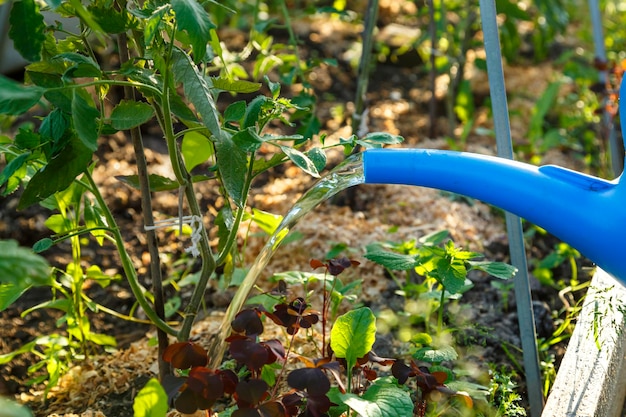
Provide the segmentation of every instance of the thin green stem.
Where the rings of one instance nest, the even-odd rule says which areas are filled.
[[[441,291],[440,304],[438,310],[438,327],[437,332],[438,336],[442,332],[443,328],[443,314],[444,310],[445,294],[445,287],[441,286]]]
[[[160,329],[173,336],[177,336],[178,332],[158,316],[153,308],[148,301],[144,294],[141,286],[138,281],[137,273],[133,265],[130,256],[124,246],[124,241],[121,233],[110,210],[106,204],[103,197],[99,191],[92,176],[89,172],[85,172],[85,176],[88,180],[92,191],[106,219],[115,242],[127,280],[135,298],[144,311],[146,315],[155,326]]]
[[[160,97],[162,93],[158,88],[150,85],[137,82],[126,81],[120,80],[95,80],[90,82],[78,84],[71,84],[60,87],[54,87],[46,89],[46,92],[54,92],[58,91],[60,92],[69,89],[73,89],[84,88],[92,86],[111,85],[120,86],[124,87],[124,86],[136,88],[140,88],[148,90]]]

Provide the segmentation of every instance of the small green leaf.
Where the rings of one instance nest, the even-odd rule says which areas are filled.
[[[15,49],[28,61],[34,62],[40,60],[41,56],[41,52],[45,39],[44,31],[46,27],[43,16],[40,12],[34,0],[21,0],[13,2],[10,15],[10,25],[9,36],[13,41]]]
[[[224,137],[216,142],[217,162],[219,172],[225,187],[229,195],[238,207],[242,207],[244,199],[243,191],[247,172],[247,153],[236,145],[231,138]]]
[[[36,253],[40,253],[47,250],[48,249],[53,246],[54,242],[52,239],[48,238],[43,238],[35,243],[33,246],[33,251]]]
[[[0,187],[4,184],[22,167],[30,155],[27,152],[23,154],[19,155],[11,160],[4,168],[0,173]]]
[[[405,271],[413,268],[418,264],[414,256],[395,253],[393,252],[378,250],[374,250],[365,254],[365,257],[370,260],[391,270]]]
[[[195,131],[191,131],[184,134],[181,146],[181,150],[187,170],[190,171],[195,167],[207,161],[214,153],[213,146],[207,137],[200,133]]]
[[[400,136],[384,132],[373,132],[368,134],[357,142],[367,148],[377,148],[381,147],[386,144],[397,144],[401,143],[404,139]]]
[[[408,392],[402,388],[392,383],[379,380],[370,386],[364,394],[360,396],[350,393],[340,394],[340,399],[361,417],[382,417],[413,416],[414,405]]]
[[[0,284],[0,313],[6,309],[10,306],[25,292],[32,286],[30,285],[26,285],[23,283],[18,284]],[[0,355],[0,365],[2,363],[1,359],[2,355]]]
[[[88,9],[94,17],[95,21],[99,24],[103,31],[110,34],[117,34],[125,32],[132,27],[136,26],[125,8],[121,11],[113,7],[108,7],[103,4],[101,5],[90,5]]]
[[[358,359],[368,354],[374,344],[376,331],[376,319],[372,311],[366,307],[362,307],[348,312],[337,318],[331,330],[331,348],[337,357],[346,359],[348,369],[352,369]]]
[[[35,86],[26,86],[0,75],[0,114],[17,115],[21,114],[27,111],[39,101],[46,89]]]
[[[93,333],[88,331],[86,339],[100,346],[116,346],[117,344],[115,337],[109,335]]]
[[[256,127],[260,116],[263,105],[271,99],[264,96],[260,95],[252,100],[247,106],[246,113],[244,117],[243,128]]]
[[[0,355],[0,365],[4,365],[12,361],[14,357],[24,353],[30,352],[37,346],[37,340],[26,343],[19,348],[14,351],[4,354]]]
[[[133,404],[134,417],[165,417],[168,411],[168,396],[161,384],[156,379],[152,378],[148,382],[138,393]]]
[[[214,88],[226,91],[238,93],[253,93],[257,91],[261,88],[261,83],[254,82],[243,80],[232,80],[225,77],[218,78],[211,78],[212,83]]]
[[[285,146],[280,146],[281,149],[292,162],[301,169],[305,172],[314,177],[319,178],[320,175],[314,163],[303,153],[293,148]]]
[[[232,122],[237,122],[241,120],[245,114],[246,108],[246,102],[242,100],[233,103],[229,105],[226,109],[224,113],[224,117],[225,121]]]
[[[272,235],[278,227],[283,218],[281,215],[277,215],[254,208],[252,210],[252,215],[247,216],[256,224],[266,233],[269,235]]]
[[[438,349],[429,346],[418,349],[413,355],[415,359],[431,363],[440,363],[444,361],[452,361],[457,359],[458,355],[455,349],[451,346],[444,346]]]
[[[22,209],[43,200],[56,192],[64,190],[72,183],[77,176],[84,172],[92,158],[92,152],[84,146],[82,142],[76,138],[72,138],[58,155],[54,156],[44,168],[36,173],[29,182],[21,197],[18,207],[18,209]]]
[[[98,128],[97,118],[100,114],[98,110],[90,105],[88,103],[82,96],[79,90],[75,88],[72,103],[72,118],[74,125],[74,127],[81,141],[89,150],[93,151],[97,150]]]
[[[42,257],[33,253],[30,249],[20,247],[16,241],[12,240],[0,240],[0,282],[18,285],[44,285],[50,282],[50,266],[46,260]]]
[[[315,148],[310,149],[306,154],[313,163],[316,168],[317,172],[321,172],[326,166],[327,159],[326,155],[322,149],[318,147],[313,147]]]
[[[111,124],[116,130],[126,130],[144,124],[152,118],[154,114],[153,108],[148,104],[140,102],[123,100],[114,108],[110,116]]]
[[[175,190],[179,188],[179,184],[175,181],[165,177],[160,176],[156,174],[149,174],[149,184],[151,192],[168,191]],[[140,186],[139,180],[137,175],[130,175],[128,176],[116,176],[116,179],[123,182],[132,187],[139,190]]]
[[[501,262],[475,261],[468,261],[472,269],[477,269],[485,272],[489,274],[494,277],[505,280],[514,277],[517,272],[517,268],[511,265]]]
[[[171,3],[173,9],[176,14],[177,23],[180,30],[186,31],[190,39],[194,55],[194,62],[201,62],[206,54],[206,46],[210,39],[210,29],[215,28],[209,17],[207,12],[197,0],[172,0]]]

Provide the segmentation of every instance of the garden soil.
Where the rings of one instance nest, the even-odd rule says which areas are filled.
[[[359,261],[361,266],[346,271],[345,280],[363,279],[358,301],[378,312],[402,311],[404,299],[396,294],[398,287],[384,270],[363,258],[365,245],[375,242],[401,242],[446,229],[457,245],[485,254],[487,260],[509,261],[503,212],[480,202],[430,189],[403,186],[363,185],[324,204],[301,220],[295,230],[301,238],[279,249],[259,281],[261,288],[271,288],[268,278],[274,273],[292,270],[310,271],[309,259],[322,257],[337,244],[348,248],[342,254]],[[83,361],[78,361],[44,401],[42,384],[28,385],[28,369],[38,358],[27,354],[0,368],[0,394],[12,396],[30,405],[37,415],[131,417],[134,395],[156,371],[156,348],[149,342],[154,332],[147,325],[132,323],[101,313],[91,313],[93,331],[116,336],[119,345],[111,354],[95,350]],[[444,137],[461,134],[458,126],[450,127],[445,116],[436,118],[433,136],[428,115],[431,96],[427,74],[415,60],[379,63],[373,71],[366,103],[369,110],[368,130],[403,135],[406,147],[449,149],[451,142]],[[479,274],[470,275],[475,286],[453,307],[465,325],[461,339],[472,342],[475,348],[464,350],[465,359],[479,367],[492,363],[515,369],[508,354],[521,361],[519,332],[514,295],[491,285],[492,278]],[[348,120],[335,110],[341,106],[350,113],[355,89],[355,72],[349,62],[359,28],[339,22],[308,21],[297,29],[308,39],[302,51],[339,59],[339,65],[316,68],[311,78],[320,100],[317,110],[329,143],[351,136]],[[141,279],[149,287],[147,268],[149,260],[145,243],[139,195],[114,177],[134,174],[131,141],[122,134],[101,138],[95,177],[122,228]],[[38,310],[22,317],[24,310],[50,298],[49,291],[38,289],[27,292],[14,306],[0,313],[0,353],[10,352],[39,335],[63,332],[57,325],[58,315],[48,310]],[[513,140],[523,144],[533,102],[556,73],[550,62],[538,65],[526,64],[504,68],[511,107],[518,115],[512,118]],[[254,208],[284,215],[302,193],[315,181],[294,167],[286,166],[265,176],[255,183],[250,202]],[[50,234],[43,223],[49,213],[35,207],[16,212],[18,195],[0,201],[0,239],[16,239],[25,247]],[[561,311],[570,300],[531,278],[538,336],[549,337],[555,328],[553,311]],[[213,282],[205,297],[206,310],[194,329],[194,338],[204,344],[214,333],[233,292]],[[122,279],[103,289],[95,283],[84,290],[96,302],[126,315],[133,307],[133,299]],[[143,131],[151,173],[171,175],[164,142],[157,132],[149,128]],[[123,274],[113,246],[89,244],[83,252],[84,265],[97,264],[108,274]],[[180,256],[189,242],[173,233],[161,232],[159,238],[164,261],[171,263]],[[247,238],[246,262],[251,263],[267,238],[253,225],[243,227],[239,242]],[[527,248],[529,260],[543,259],[558,241],[549,235],[535,234]],[[472,81],[477,106],[483,104],[489,93],[486,74],[472,67],[470,58],[466,77]],[[159,220],[177,215],[177,196],[159,193],[154,197],[155,215]],[[486,154],[495,154],[495,140],[489,135],[471,134],[461,149]],[[407,347],[382,333],[376,347],[378,355],[395,357],[406,352]],[[210,218],[216,214],[208,208],[222,204],[217,190],[206,184],[198,184],[197,193]],[[555,148],[540,161],[583,170],[578,159]],[[70,253],[67,246],[60,245],[45,253],[52,264],[63,267]],[[437,79],[436,104],[442,111],[448,80],[443,75]],[[398,29],[399,21],[382,11],[381,32]],[[476,127],[492,128],[487,108],[476,117]],[[567,265],[555,270],[555,279],[568,281],[571,272]],[[338,149],[329,153],[329,166],[337,165],[344,157]],[[565,345],[560,344],[543,353],[556,355],[557,366]],[[583,259],[577,264],[583,274],[589,272],[589,263]],[[175,269],[164,269],[165,276],[181,272]],[[516,378],[524,395],[523,375]],[[175,295],[170,286],[168,296]]]

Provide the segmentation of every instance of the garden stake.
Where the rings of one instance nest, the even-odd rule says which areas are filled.
[[[544,401],[541,388],[541,377],[534,317],[521,219],[515,215],[507,211],[505,217],[511,262],[519,270],[514,279],[514,288],[523,354],[524,368],[530,406],[530,414],[534,417],[539,417],[543,409]],[[479,4],[486,54],[487,70],[493,114],[497,153],[500,157],[513,159],[513,151],[506,93],[502,64],[502,60],[496,14],[495,0],[480,0]]]

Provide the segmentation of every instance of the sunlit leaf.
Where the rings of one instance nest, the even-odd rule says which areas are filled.
[[[207,161],[214,153],[212,144],[206,136],[196,131],[191,131],[184,134],[181,146],[181,150],[187,170],[190,171],[195,167]]]
[[[331,347],[333,351],[338,358],[345,358],[349,370],[355,365],[358,358],[365,356],[371,349],[375,340],[376,324],[376,320],[372,311],[366,307],[362,307],[348,312],[337,318],[331,330]]]
[[[489,274],[494,277],[501,279],[509,279],[514,277],[517,272],[517,268],[511,265],[501,262],[477,261],[470,261],[469,263],[472,269],[477,269],[485,272]]]
[[[445,361],[452,361],[457,359],[458,355],[455,349],[451,346],[446,345],[440,348],[434,348],[429,346],[418,349],[413,355],[415,359],[431,363],[439,363]]]
[[[367,252],[364,256],[368,259],[391,270],[405,271],[414,268],[417,264],[416,258],[410,255],[398,254],[398,253],[380,250],[373,250]]]
[[[409,393],[405,390],[392,383],[382,381],[378,381],[371,385],[363,395],[359,396],[351,393],[339,394],[341,400],[353,410],[361,417],[383,417],[412,416],[414,405]]]
[[[133,405],[134,417],[165,417],[168,411],[168,397],[165,391],[159,382],[155,378],[151,378],[148,382],[136,395]]]
[[[303,153],[293,148],[285,146],[280,146],[281,149],[293,163],[305,172],[314,177],[319,178],[320,176],[315,164]]]

